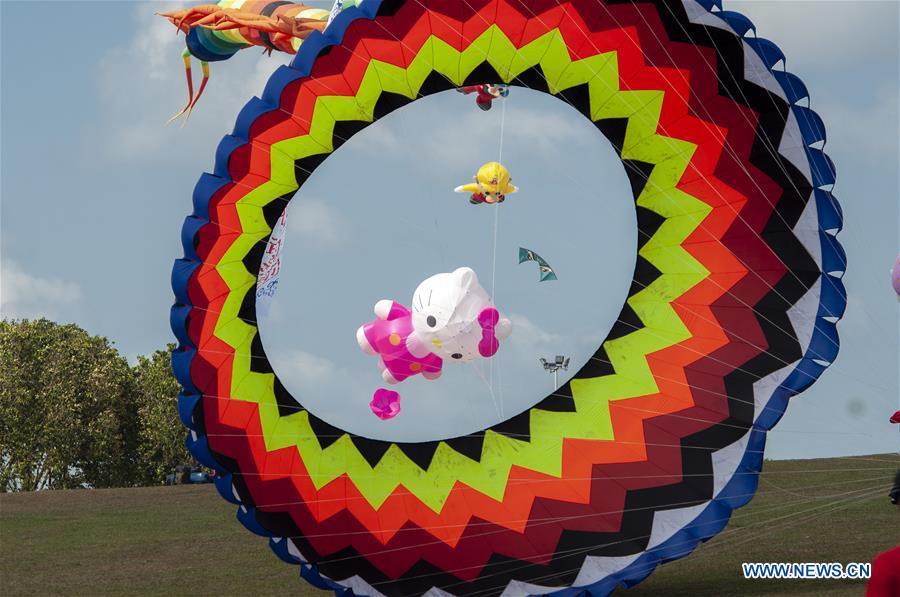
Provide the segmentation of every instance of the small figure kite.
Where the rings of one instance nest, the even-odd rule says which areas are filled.
[[[542,257],[531,250],[519,247],[519,264],[529,261],[533,261],[538,264],[540,273],[540,281],[554,280],[558,279],[554,271]]]
[[[510,174],[504,166],[497,162],[488,162],[481,167],[474,178],[475,182],[456,187],[454,191],[460,193],[471,193],[470,203],[475,204],[489,203],[488,204],[502,203],[508,194],[515,193],[518,189],[511,182]]]
[[[506,98],[509,93],[509,86],[506,84],[482,84],[478,85],[474,85],[457,88],[458,92],[468,95],[472,93],[476,93],[476,104],[481,110],[486,111],[490,110],[494,99]]]

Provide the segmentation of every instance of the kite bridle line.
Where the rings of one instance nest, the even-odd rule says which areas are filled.
[[[499,217],[499,213],[502,202],[498,201],[494,206],[493,243],[492,271],[491,288],[491,302],[496,305],[496,272]],[[503,144],[504,140],[505,127],[506,105],[508,98],[503,98],[501,109],[501,115],[499,139],[498,163],[502,165]],[[504,409],[502,387],[502,377],[500,369],[501,364],[497,355],[498,384],[499,402],[498,415],[502,418],[504,415]],[[495,408],[497,408],[497,401],[494,394],[493,383],[494,357],[489,360],[490,379],[489,386],[492,399],[495,403]]]

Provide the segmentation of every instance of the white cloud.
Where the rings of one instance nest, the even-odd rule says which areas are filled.
[[[549,358],[561,354],[572,358],[571,373],[578,369],[596,350],[598,343],[597,334],[582,330],[560,333],[550,332],[523,315],[513,313],[508,316],[513,324],[512,334],[503,344],[511,349],[512,362],[521,367],[521,363],[528,363],[530,367],[537,367],[539,357]],[[529,390],[523,390],[525,395],[530,395]]]
[[[751,0],[733,0],[725,3],[725,9],[738,11],[750,18],[756,26],[758,36],[775,42],[786,54],[789,70],[812,67],[833,69],[837,66],[846,66],[868,62],[872,56],[890,52],[887,56],[896,55],[897,2]]]
[[[336,244],[346,233],[347,225],[336,210],[325,202],[318,200],[312,200],[299,197],[290,204],[288,223],[288,238],[295,234],[302,238],[332,245]]]
[[[207,169],[216,143],[232,129],[237,113],[251,97],[262,95],[266,82],[279,65],[291,63],[292,56],[280,53],[267,57],[257,48],[247,48],[226,61],[210,63],[210,78],[203,96],[183,129],[179,120],[166,127],[167,119],[181,109],[187,97],[181,53],[184,48],[184,36],[156,12],[177,9],[179,5],[171,3],[139,3],[133,16],[135,35],[128,45],[110,48],[97,64],[97,88],[101,114],[99,121],[86,125],[85,140],[91,153],[114,162],[168,160],[173,146],[183,155],[203,157]],[[578,127],[553,111],[516,108],[512,102],[496,103],[490,116],[476,108],[471,98],[454,97],[451,103],[445,98],[425,98],[411,115],[407,109],[387,117],[362,133],[358,149],[370,156],[402,152],[406,155],[423,156],[448,168],[470,170],[471,148],[484,147],[490,152],[499,151],[501,118],[490,117],[506,107],[504,142],[508,147],[525,146],[538,153],[557,152],[560,146],[592,139],[590,127]],[[198,60],[192,61],[195,92],[199,87],[201,74]],[[460,106],[449,114],[446,106]],[[525,94],[526,90],[516,89],[514,93]]]
[[[499,155],[501,148],[501,129],[503,146],[507,152],[512,148],[528,148],[529,152],[539,157],[556,155],[562,148],[600,141],[601,136],[591,127],[585,127],[580,118],[566,118],[564,106],[552,106],[557,100],[544,95],[542,105],[548,109],[532,109],[516,107],[512,100],[506,103],[506,115],[502,115],[505,100],[496,101],[489,116],[478,110],[470,98],[455,98],[459,102],[448,102],[445,97],[437,96],[427,98],[382,119],[360,134],[358,142],[347,144],[363,153],[383,159],[389,158],[391,154],[426,159],[431,163],[438,163],[448,170],[468,170],[472,168],[472,152],[477,150],[478,154]],[[524,89],[515,88],[513,94],[539,95]]]
[[[382,155],[386,152],[390,153],[395,152],[409,145],[413,140],[408,138],[405,141],[403,132],[399,130],[399,122],[389,117],[389,119],[384,119],[370,125],[359,134],[360,138],[364,136],[365,142],[359,144],[361,150],[371,155]]]
[[[272,357],[273,366],[280,378],[286,383],[295,383],[300,387],[318,386],[326,381],[334,378],[338,370],[337,366],[329,359],[304,351],[296,350],[281,354],[277,354]]]
[[[572,118],[565,118],[559,112],[551,113],[523,109],[509,108],[507,118],[515,125],[504,131],[506,141],[525,143],[532,145],[537,145],[543,148],[555,147],[563,143],[568,144],[589,142],[596,139],[598,134],[588,126],[584,126],[583,120]]]
[[[229,60],[210,64],[211,76],[207,89],[185,129],[176,124],[165,127],[165,121],[182,107],[187,95],[180,56],[185,38],[168,22],[154,13],[179,7],[172,3],[138,3],[134,15],[135,36],[128,46],[111,48],[98,65],[98,92],[103,111],[102,121],[89,125],[85,135],[92,151],[113,160],[147,160],[166,157],[167,149],[177,144],[185,155],[211,156],[214,144],[232,128],[236,114],[251,96],[260,95],[271,73],[281,64],[289,63],[292,57],[281,53],[265,58],[257,48],[245,49]],[[733,0],[726,7],[744,12],[756,23],[760,35],[778,43],[788,55],[788,60],[799,73],[812,68],[825,68],[867,62],[874,55],[896,55],[897,42],[895,32],[897,4],[893,3],[823,2],[816,3],[761,0]],[[466,147],[499,148],[498,118],[488,118],[473,106],[474,102],[464,101],[469,110],[454,111],[450,118],[429,110],[418,127],[406,121],[406,115],[388,118],[366,131],[362,150],[369,153],[406,151],[416,155],[426,155],[452,169],[470,169],[471,156]],[[520,109],[511,101],[506,108],[505,144],[530,147],[536,152],[558,151],[561,145],[594,140],[590,127],[581,127],[553,112]],[[199,84],[200,66],[194,61],[194,83]],[[861,45],[855,32],[865,32],[867,43]],[[492,113],[504,107],[497,101]],[[530,93],[516,88],[514,94]]]
[[[896,160],[898,152],[897,132],[898,128],[898,107],[900,99],[896,85],[891,89],[879,89],[874,84],[865,97],[870,100],[865,107],[848,104],[846,98],[821,97],[818,102],[814,100],[812,106],[824,119],[828,136],[827,152],[844,151],[846,158],[871,159],[887,164]],[[841,164],[837,163],[838,182],[840,182]],[[858,101],[864,98],[857,96]]]
[[[346,410],[351,400],[360,399],[371,394],[371,388],[359,382],[358,375],[354,376],[351,371],[322,356],[301,350],[290,350],[270,355],[273,369],[288,391],[306,408],[315,414],[334,424],[346,421]],[[359,403],[353,402],[355,408],[367,410],[368,399]],[[377,371],[371,374],[377,379]]]
[[[561,342],[564,338],[557,334],[545,331],[535,324],[525,316],[517,314],[510,314],[509,317],[513,325],[513,331],[510,338],[515,340],[515,344],[529,349],[543,347],[551,347]]]
[[[13,261],[3,260],[0,270],[0,310],[3,318],[25,318],[56,317],[59,307],[77,302],[82,297],[79,285],[56,278],[43,278],[30,274]]]
[[[158,3],[158,10],[147,10],[150,5],[146,4],[136,12],[139,27],[130,48],[130,54],[143,57],[142,64],[144,75],[157,80],[167,78],[169,69],[169,62],[168,55],[183,46],[183,39],[175,35],[175,28],[165,19],[156,15],[156,12],[175,10],[182,7],[172,3]]]
[[[154,13],[179,8],[173,3],[137,3],[134,15],[134,28],[137,33],[127,46],[112,47],[99,61],[96,68],[98,100],[102,108],[100,119],[86,126],[85,141],[92,153],[113,161],[146,161],[170,159],[170,148],[177,145],[182,155],[199,155],[208,160],[221,137],[232,130],[237,114],[250,97],[261,95],[269,77],[279,65],[290,63],[291,55],[277,53],[270,57],[262,56],[254,47],[240,52],[228,61],[210,63],[210,77],[205,91],[186,125],[182,129],[180,120],[166,127],[166,120],[182,108],[188,97],[181,54],[184,48],[184,37],[165,19]],[[192,60],[195,93],[199,89],[201,70],[198,60]]]

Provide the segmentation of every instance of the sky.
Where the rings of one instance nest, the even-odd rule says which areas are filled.
[[[605,139],[564,102],[516,88],[509,98],[486,114],[452,91],[408,105],[354,137],[314,173],[290,207],[281,281],[270,315],[259,322],[265,348],[284,383],[316,414],[351,431],[396,440],[434,439],[474,430],[507,417],[540,400],[553,384],[536,359],[566,353],[577,371],[612,324],[627,292],[636,240],[633,205],[622,168]],[[131,361],[174,341],[168,324],[171,262],[180,256],[179,234],[197,177],[212,167],[215,148],[245,102],[262,89],[269,75],[287,56],[266,57],[253,48],[224,63],[213,63],[209,88],[185,128],[164,123],[185,101],[181,38],[157,13],[180,5],[145,2],[0,2],[0,312],[7,318],[48,317],[110,338]],[[839,325],[842,353],[810,390],[794,399],[781,423],[769,435],[768,458],[804,458],[897,451],[899,430],[886,419],[900,404],[900,307],[891,292],[888,273],[900,245],[900,197],[898,1],[805,2],[744,0],[725,3],[753,19],[759,36],[774,40],[787,55],[787,68],[803,78],[828,129],[827,150],[839,171],[835,193],[844,209],[845,227],[839,238],[847,252],[848,311]],[[408,303],[416,285],[428,276],[464,265],[472,266],[502,312],[513,320],[514,332],[493,361],[447,368],[439,384],[418,379],[403,383],[403,416],[382,424],[368,413],[368,397],[380,381],[373,358],[361,353],[354,340],[355,329],[372,318],[372,305],[382,297]],[[482,162],[502,157],[520,190],[499,211],[474,208],[451,189],[468,181]],[[516,264],[520,245],[541,253],[559,272],[558,282],[538,283],[534,264]],[[55,34],[40,39],[64,38],[64,43],[34,43],[36,25]]]

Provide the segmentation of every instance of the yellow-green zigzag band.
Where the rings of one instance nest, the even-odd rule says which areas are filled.
[[[271,180],[248,192],[236,205],[243,232],[217,265],[217,271],[230,289],[214,334],[234,349],[231,399],[257,403],[267,451],[296,446],[317,489],[346,473],[372,506],[376,508],[401,484],[438,513],[457,481],[498,500],[502,498],[512,464],[553,476],[560,476],[563,438],[614,440],[608,410],[609,402],[655,393],[658,389],[644,356],[690,338],[689,333],[668,303],[704,279],[709,272],[679,245],[695,230],[712,208],[675,188],[693,154],[695,145],[656,133],[664,94],[660,91],[619,91],[616,54],[612,52],[572,62],[558,30],[551,31],[518,50],[497,27],[490,28],[461,53],[434,36],[428,39],[406,70],[374,59],[368,66],[356,97],[320,96],[316,101],[309,134],[275,143],[271,149]],[[486,59],[508,82],[527,69],[539,64],[553,92],[588,83],[592,119],[628,118],[628,124],[622,158],[657,164],[637,204],[668,218],[640,253],[663,274],[646,289],[627,299],[646,327],[603,345],[617,373],[593,379],[574,379],[571,383],[576,413],[530,410],[531,438],[527,443],[487,430],[480,463],[465,457],[442,442],[426,472],[393,445],[373,469],[346,435],[322,450],[304,411],[280,417],[273,390],[274,376],[250,371],[251,344],[257,329],[237,317],[245,293],[256,281],[240,260],[271,232],[261,208],[295,187],[293,161],[332,150],[332,131],[337,120],[373,120],[374,107],[382,90],[414,98],[428,75],[435,70],[459,86],[472,70]]]

